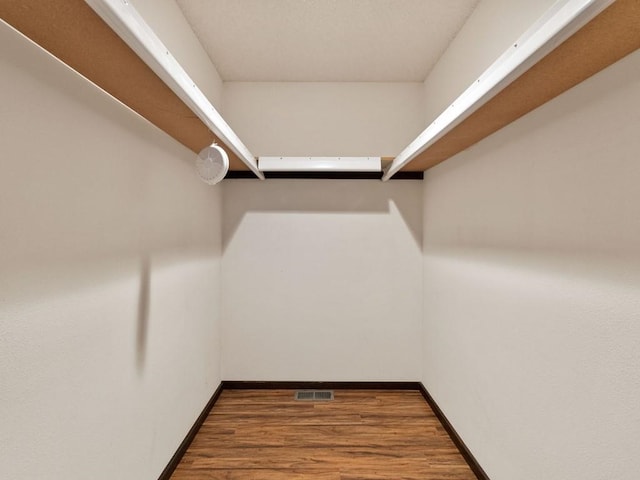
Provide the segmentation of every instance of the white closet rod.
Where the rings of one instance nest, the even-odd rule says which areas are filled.
[[[559,0],[444,111],[395,158],[385,171],[382,180],[387,181],[402,168],[444,136],[554,49],[614,2],[616,0]]]
[[[257,177],[264,180],[264,175],[259,170],[255,158],[219,113],[193,81],[151,28],[128,0],[84,0],[118,35],[164,82],[198,117],[216,136],[244,162]]]

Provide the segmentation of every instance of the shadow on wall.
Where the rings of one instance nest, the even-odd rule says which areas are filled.
[[[422,182],[413,180],[389,182],[385,183],[375,180],[294,180],[272,179],[261,182],[254,180],[226,180],[224,186],[223,253],[227,249],[243,219],[249,213],[355,214],[392,214],[392,209],[396,209],[420,250],[422,249],[422,207],[421,202]]]
[[[150,259],[148,255],[143,255],[141,259],[140,272],[140,283],[138,299],[137,331],[136,338],[136,364],[138,373],[142,373],[144,369],[146,354],[147,340],[149,317],[150,293]]]
[[[614,290],[618,293],[625,292],[634,292],[628,298],[636,303],[640,303],[640,252],[625,250],[611,252],[581,249],[570,250],[566,249],[511,247],[476,245],[447,246],[429,245],[424,252],[426,261],[445,264],[450,268],[478,272],[478,280],[498,273],[505,278],[514,277],[538,278],[537,282],[550,294],[559,295],[563,288],[590,287],[600,295],[609,290]],[[505,282],[511,288],[517,289],[513,284],[513,279]],[[523,287],[521,291],[526,292],[527,288]]]

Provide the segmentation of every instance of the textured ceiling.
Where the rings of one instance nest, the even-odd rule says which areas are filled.
[[[479,0],[176,0],[224,81],[255,81],[418,82],[423,81]]]

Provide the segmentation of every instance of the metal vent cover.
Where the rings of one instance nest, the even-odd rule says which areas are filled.
[[[300,401],[329,401],[334,400],[334,392],[330,390],[301,390],[295,392],[294,399]]]

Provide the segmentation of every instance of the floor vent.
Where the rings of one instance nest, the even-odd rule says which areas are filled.
[[[304,390],[302,391],[296,391],[294,396],[295,400],[304,401],[327,401],[334,400],[334,395],[333,391],[329,390],[314,390],[316,391],[308,390]]]

